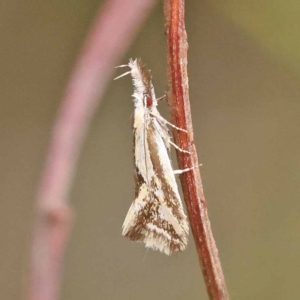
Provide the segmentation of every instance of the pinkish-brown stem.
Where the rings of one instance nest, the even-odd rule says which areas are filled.
[[[110,78],[119,59],[131,43],[135,33],[154,5],[157,0],[133,0],[129,1],[119,0],[110,0],[98,14],[79,57],[68,83],[66,89],[53,131],[43,172],[37,194],[29,270],[29,278],[27,298],[31,300],[54,300],[58,299],[64,255],[72,223],[72,214],[68,201],[68,195],[77,161],[87,128]]]
[[[191,155],[176,150],[179,166],[182,169],[198,165],[198,159],[196,149],[194,143],[193,131],[189,98],[187,66],[187,50],[188,48],[184,17],[185,0],[165,0],[165,21],[168,49],[168,75],[170,91],[168,99],[173,123],[178,127],[187,129],[188,133],[176,130],[173,130],[174,138],[177,145],[181,148],[191,150]],[[213,300],[224,300],[229,298],[221,265],[218,255],[218,251],[213,236],[208,215],[206,201],[204,197],[203,187],[199,169],[195,167],[192,171],[181,174],[181,181],[189,218],[206,286],[209,297]]]

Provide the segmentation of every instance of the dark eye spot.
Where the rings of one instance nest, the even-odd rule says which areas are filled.
[[[147,107],[148,107],[152,106],[153,102],[153,101],[151,97],[147,96],[146,101]]]

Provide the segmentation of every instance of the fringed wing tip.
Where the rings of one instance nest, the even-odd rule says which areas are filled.
[[[162,235],[154,236],[156,233],[146,228],[141,228],[138,230],[133,226],[134,222],[128,223],[126,225],[124,221],[122,235],[128,238],[133,241],[144,243],[146,248],[150,248],[153,250],[157,250],[169,256],[175,252],[184,251],[186,248],[188,240],[187,241],[188,230],[184,231],[184,235],[180,237],[180,240],[169,240]]]

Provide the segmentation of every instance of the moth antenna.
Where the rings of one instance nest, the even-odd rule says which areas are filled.
[[[131,71],[127,71],[129,72],[126,72],[115,78],[113,79],[116,80],[125,76],[131,74]]]

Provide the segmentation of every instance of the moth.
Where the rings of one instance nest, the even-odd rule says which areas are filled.
[[[160,251],[168,255],[178,251],[183,251],[187,245],[187,238],[189,230],[187,219],[183,207],[175,177],[175,174],[180,174],[191,169],[173,171],[169,155],[170,145],[184,152],[189,152],[181,149],[171,141],[171,137],[167,125],[172,126],[178,130],[186,131],[170,123],[162,117],[157,109],[158,101],[155,95],[151,74],[150,73],[140,59],[130,59],[129,64],[118,66],[121,67],[130,67],[129,71],[117,77],[116,79],[130,74],[133,80],[134,92],[132,96],[134,104],[133,124],[134,142],[135,174],[135,199],[131,205],[128,212],[123,225],[123,236],[127,237],[131,240],[136,241],[143,242],[145,247]]]

